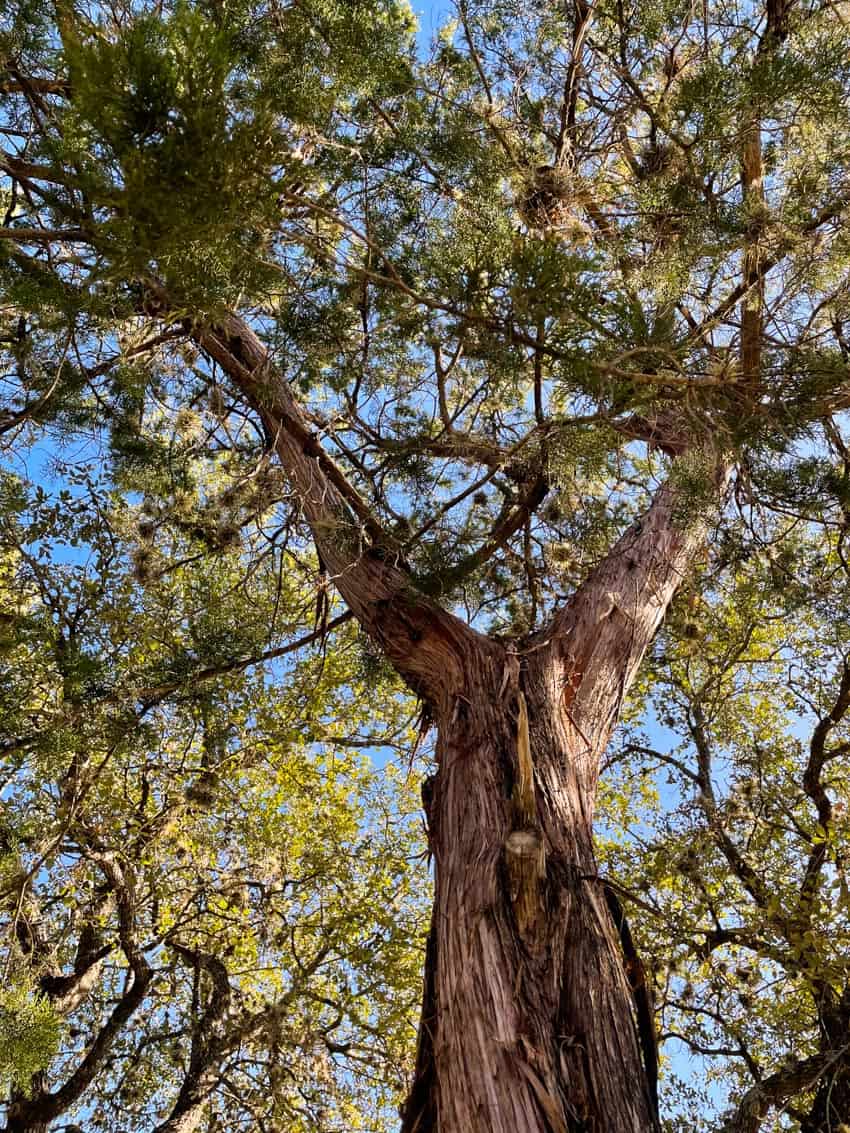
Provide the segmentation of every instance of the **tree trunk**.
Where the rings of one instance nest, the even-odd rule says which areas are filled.
[[[10,1107],[7,1122],[3,1133],[47,1133],[49,1122],[33,1115],[29,1110],[25,1113],[20,1112],[12,1103]]]
[[[439,769],[426,799],[436,890],[416,1079],[404,1116],[404,1133],[579,1133],[647,1133],[658,1128],[649,1077],[642,1059],[622,953],[597,873],[591,830],[593,778],[582,774],[588,747],[564,707],[563,685],[555,655],[548,649],[527,656],[525,669],[499,644],[484,641],[465,694],[437,724]],[[521,764],[530,757],[532,776]]]
[[[809,1111],[800,1124],[801,1133],[842,1133],[850,1119],[850,1067],[841,1055],[846,1047],[850,1030],[850,985],[846,985],[840,999],[829,1002],[822,1008],[820,1021],[821,1031],[820,1044],[823,1055],[832,1061],[819,1076],[818,1086]]]
[[[705,533],[704,522],[676,519],[684,503],[671,483],[661,488],[647,512],[631,526],[546,629],[513,647],[478,635],[463,669],[464,685],[436,709],[438,771],[426,798],[436,889],[415,1082],[404,1114],[403,1133],[652,1133],[659,1128],[655,1100],[656,1060],[649,987],[633,955],[624,956],[595,863],[592,828],[599,762],[640,661]],[[721,496],[730,466],[719,458],[714,475]]]

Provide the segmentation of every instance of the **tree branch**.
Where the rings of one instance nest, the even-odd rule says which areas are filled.
[[[193,1032],[189,1065],[177,1099],[168,1117],[155,1128],[154,1133],[192,1133],[203,1116],[203,1108],[215,1083],[221,1056],[226,1046],[223,1023],[231,1003],[232,994],[227,970],[223,962],[216,956],[181,944],[174,940],[168,940],[168,947],[179,955],[181,959],[197,971],[203,970],[209,975],[212,987],[204,1012]]]
[[[827,854],[827,832],[832,819],[833,807],[821,779],[823,769],[830,757],[826,750],[826,741],[831,731],[844,717],[850,707],[850,663],[845,659],[837,696],[829,713],[820,719],[813,731],[810,743],[809,756],[803,777],[803,786],[807,795],[815,805],[822,836],[815,839],[807,862],[799,897],[799,910],[807,924],[811,917],[813,902],[822,868]]]
[[[300,503],[328,572],[355,617],[413,689],[431,701],[450,699],[463,684],[467,653],[478,649],[481,636],[417,590],[390,541],[355,488],[345,478],[311,429],[289,386],[249,324],[232,313],[211,326],[187,322],[187,329],[200,348],[222,368],[238,391],[258,413]],[[170,319],[170,299],[159,283],[149,281],[144,311],[151,317]]]
[[[561,667],[564,706],[595,760],[605,746],[645,652],[691,562],[706,540],[707,518],[688,519],[687,512],[694,507],[674,481],[669,479],[658,491],[649,509],[627,530],[540,637],[550,637]],[[717,456],[714,461],[712,491],[720,501],[731,471],[731,460]]]
[[[89,233],[80,228],[72,228],[56,229],[20,226],[22,227],[0,227],[0,240],[9,240],[23,244],[60,242],[67,241],[71,242],[92,243],[92,239]]]
[[[199,670],[172,682],[137,690],[136,694],[146,709],[151,707],[172,693],[195,683],[215,678],[233,672],[237,672],[258,664],[285,656],[317,641],[323,640],[328,634],[351,620],[352,616],[351,611],[345,611],[316,630],[284,645],[269,649],[255,655],[229,660]]]
[[[786,1102],[797,1094],[815,1087],[824,1072],[837,1063],[846,1060],[849,1047],[845,1046],[837,1051],[831,1051],[795,1062],[787,1068],[769,1076],[746,1092],[731,1119],[722,1126],[717,1133],[756,1133],[771,1109]]]
[[[153,974],[136,940],[135,921],[135,900],[132,873],[129,868],[123,868],[112,854],[95,852],[92,856],[106,876],[115,895],[119,918],[119,938],[132,972],[132,981],[99,1031],[85,1056],[64,1084],[52,1093],[37,1094],[32,1098],[20,1098],[10,1108],[7,1130],[25,1130],[40,1123],[45,1125],[63,1113],[82,1096],[91,1084],[114,1042],[145,998]]]
[[[768,895],[760,878],[728,834],[719,814],[711,776],[711,753],[703,711],[699,702],[695,702],[689,714],[689,727],[697,752],[699,794],[698,799],[716,843],[733,872],[755,903],[764,910],[769,904]]]

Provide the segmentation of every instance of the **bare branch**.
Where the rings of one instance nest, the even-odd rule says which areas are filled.
[[[771,1109],[781,1105],[800,1093],[814,1088],[825,1072],[836,1064],[846,1062],[849,1046],[794,1062],[786,1069],[781,1070],[752,1087],[745,1093],[732,1118],[721,1127],[718,1133],[757,1133]]]
[[[199,346],[217,362],[261,418],[273,446],[297,494],[328,572],[357,620],[379,643],[392,663],[416,691],[432,700],[448,697],[463,684],[463,657],[467,649],[475,649],[480,635],[417,591],[397,552],[364,501],[340,471],[309,427],[290,387],[249,325],[236,315],[226,316],[212,327],[193,322],[186,326]],[[145,313],[156,318],[169,318],[170,300],[158,283],[150,281]]]

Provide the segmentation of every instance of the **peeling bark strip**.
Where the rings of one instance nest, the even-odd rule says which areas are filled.
[[[636,1022],[650,1097],[654,1112],[658,1114],[658,1047],[654,1016],[654,999],[648,975],[634,944],[630,928],[619,900],[612,886],[603,882],[605,898],[622,945],[625,970],[634,1001]]]
[[[534,801],[533,766],[530,744],[527,705],[523,691],[517,693],[518,711],[517,734],[517,778],[514,788],[514,800],[520,822],[530,825],[534,823],[536,810]]]
[[[658,1123],[618,935],[602,890],[584,879],[598,876],[591,831],[599,760],[641,659],[705,533],[701,521],[683,526],[681,500],[672,482],[660,489],[649,511],[628,530],[548,628],[509,649],[473,630],[418,591],[367,505],[326,453],[264,347],[245,322],[231,314],[212,327],[185,323],[185,329],[257,411],[302,507],[325,565],[351,611],[408,683],[429,703],[438,729],[438,771],[426,793],[429,845],[435,863],[435,903],[427,954],[416,1075],[403,1116],[403,1133],[657,1133]],[[169,301],[154,285],[147,313],[168,318]],[[717,459],[714,486],[720,496],[729,468]],[[201,1096],[185,1099],[192,1113]]]
[[[526,700],[522,690],[517,690],[517,707],[516,774],[512,795],[516,827],[508,836],[504,844],[505,862],[508,874],[510,897],[519,933],[528,948],[534,950],[545,938],[545,915],[542,898],[542,888],[546,875],[546,851],[537,820],[534,786],[534,769],[529,734],[529,724]]]

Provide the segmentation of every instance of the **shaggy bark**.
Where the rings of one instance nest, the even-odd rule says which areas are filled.
[[[404,1130],[546,1131],[655,1129],[655,1119],[631,1013],[631,998],[620,951],[597,874],[575,735],[563,714],[561,689],[551,662],[531,658],[522,672],[502,647],[484,642],[466,688],[448,719],[439,719],[438,770],[429,811],[429,837],[435,864],[436,896],[416,1082],[404,1119]],[[517,724],[519,696],[528,703],[529,745],[534,763],[535,815],[525,815],[520,801]],[[528,863],[526,870],[511,868],[518,856]]]
[[[618,933],[613,927],[593,851],[592,824],[599,762],[636,669],[703,534],[700,523],[685,529],[676,516],[676,490],[667,485],[547,630],[512,650],[483,639],[451,712],[438,717],[438,772],[428,795],[429,840],[435,863],[436,894],[416,1080],[404,1117],[404,1132],[471,1130],[492,1133],[595,1130],[610,1133],[646,1133],[657,1128],[653,1066],[641,1059],[652,1046],[651,1036],[638,1036],[633,1008],[635,969],[630,986]],[[524,783],[526,745],[532,766],[530,806]]]

